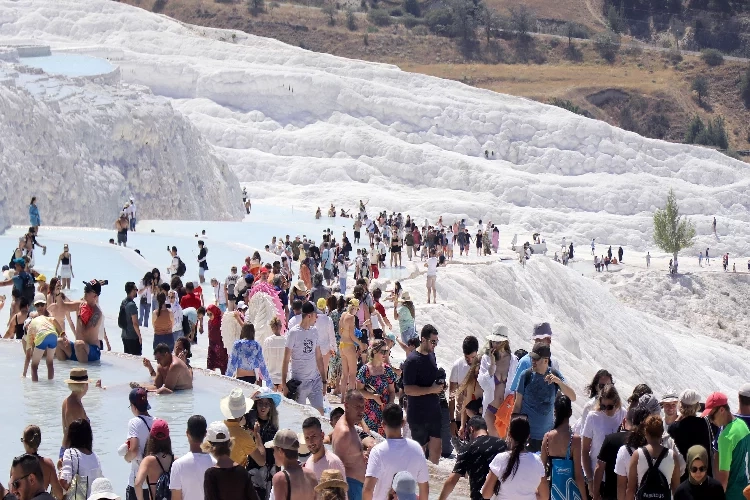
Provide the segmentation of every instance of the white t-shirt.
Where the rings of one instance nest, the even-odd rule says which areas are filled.
[[[373,447],[370,452],[365,475],[369,477],[374,477],[378,479],[373,494],[373,500],[387,500],[394,475],[401,471],[407,471],[412,474],[417,483],[425,483],[429,481],[429,473],[427,463],[422,449],[417,442],[407,438],[387,439]]]
[[[134,487],[134,483],[145,449],[150,433],[150,429],[153,424],[153,417],[148,415],[140,415],[142,416],[132,418],[128,424],[128,432],[127,439],[133,438],[137,438],[139,448],[138,453],[135,458],[131,461],[131,472],[128,481],[128,486]],[[148,487],[144,481],[144,489]]]
[[[101,466],[100,462],[96,454],[92,452],[90,455],[87,455],[77,449],[66,449],[63,456],[63,464],[60,474],[60,478],[70,482],[76,474],[82,477],[88,477],[89,484],[96,478],[102,477]]]
[[[590,411],[583,426],[582,437],[589,438],[592,440],[590,452],[591,471],[595,469],[598,460],[597,458],[606,435],[616,432],[623,420],[627,412],[624,408],[619,408],[612,417],[607,416],[605,412],[601,411]]]
[[[435,276],[437,275],[438,259],[437,257],[429,257],[427,260],[427,275],[428,277]]]
[[[273,384],[281,384],[281,374],[286,341],[286,337],[280,336],[272,335],[263,340],[263,356]]]
[[[315,380],[320,377],[316,360],[316,353],[319,349],[319,339],[318,329],[314,326],[306,330],[297,325],[287,333],[285,347],[291,349],[291,378],[301,381]]]
[[[586,419],[586,418],[591,411],[595,406],[599,397],[589,398],[583,407],[580,419],[571,427],[574,433],[581,435]]]
[[[318,330],[319,337],[318,340],[320,348],[322,353],[330,352],[336,350],[336,345],[335,330],[333,322],[330,317],[319,311],[315,326]]]
[[[292,329],[300,324],[302,316],[301,314],[300,314],[292,316],[293,317],[289,319],[287,326],[288,330],[293,330]]]
[[[170,490],[181,490],[183,500],[204,500],[204,491],[203,487],[205,471],[216,464],[216,460],[209,454],[205,453],[195,453],[189,452],[173,462],[170,477]]]
[[[627,477],[631,455],[628,451],[626,445],[622,445],[618,451],[614,470],[617,476],[622,476]]]
[[[615,473],[620,476],[628,476],[629,464],[631,456],[628,452],[625,444],[618,451],[615,466]],[[670,450],[670,455],[673,461],[676,456],[678,466],[680,470],[680,475],[684,474],[686,465],[685,460],[682,456],[671,438],[667,437],[662,439],[662,445]],[[668,482],[671,482],[671,475],[667,475]],[[644,458],[644,464],[646,463]]]
[[[219,304],[225,304],[226,306],[227,301],[223,286],[219,285],[217,285],[213,287],[214,291],[214,294],[216,299]]]
[[[536,492],[541,480],[545,474],[544,466],[538,456],[531,453],[525,452],[520,455],[519,465],[515,474],[510,477],[501,485],[500,490],[497,496],[497,500],[536,500]],[[497,455],[491,462],[489,467],[492,472],[500,479],[504,473],[510,456],[510,452],[504,452]]]
[[[470,367],[466,362],[464,357],[462,356],[454,362],[451,368],[449,376],[449,383],[455,383],[460,385],[465,378],[468,372]]]
[[[311,455],[302,467],[312,470],[315,474],[319,481],[323,471],[329,469],[336,469],[340,471],[343,477],[346,477],[346,473],[345,468],[340,458],[331,451],[326,448],[325,455],[316,463]]]

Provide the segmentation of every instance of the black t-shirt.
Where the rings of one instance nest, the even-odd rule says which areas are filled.
[[[693,485],[688,481],[682,482],[675,492],[674,496],[674,500],[723,500],[725,497],[725,492],[720,482],[712,477],[708,477],[701,485]]]
[[[604,483],[601,489],[601,495],[604,499],[617,498],[617,476],[614,470],[618,452],[621,447],[625,444],[630,433],[629,431],[621,431],[606,435],[597,458],[606,464],[605,469]]]
[[[414,385],[421,387],[431,387],[434,383],[436,379],[438,369],[434,353],[423,355],[416,350],[407,357],[402,366],[403,374],[403,382],[404,386]],[[408,401],[407,410],[407,422],[411,423],[419,423],[427,421],[430,417],[439,419],[441,414],[439,402],[439,398],[437,394],[431,394],[422,396],[407,396]]]
[[[504,440],[499,438],[487,435],[483,435],[474,440],[467,446],[463,452],[459,453],[452,472],[463,476],[468,475],[470,487],[470,496],[471,500],[482,500],[481,490],[489,471],[489,465],[496,455],[507,450],[507,446]]]
[[[707,450],[711,450],[711,435],[709,432],[709,424],[706,419],[696,416],[688,416],[671,424],[668,428],[668,433],[672,438],[681,454],[685,458],[690,447],[697,445],[701,445]],[[709,463],[708,474],[712,476],[712,464]],[[682,479],[687,479],[687,472]],[[709,462],[712,461],[709,454]]]

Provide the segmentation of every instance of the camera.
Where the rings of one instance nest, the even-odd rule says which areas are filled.
[[[438,368],[435,384],[446,386],[446,380],[447,379],[445,370],[441,367],[442,368]]]

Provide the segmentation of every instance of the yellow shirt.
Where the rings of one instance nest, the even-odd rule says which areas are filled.
[[[57,331],[55,326],[55,322],[53,318],[44,316],[36,316],[29,324],[27,330],[29,335],[34,335],[34,345],[39,346],[48,335],[57,335]]]
[[[231,437],[234,438],[234,443],[231,451],[230,458],[235,462],[244,467],[247,465],[249,455],[256,450],[257,446],[250,432],[241,427],[238,421],[225,420],[224,422],[227,426]]]

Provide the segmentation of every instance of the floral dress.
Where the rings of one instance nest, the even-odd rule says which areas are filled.
[[[379,405],[376,401],[369,399],[365,399],[365,408],[364,419],[369,428],[376,431],[383,436],[385,435],[383,424],[382,408],[389,403],[389,385],[395,383],[397,377],[392,368],[388,365],[384,365],[384,373],[380,375],[374,375],[370,373],[369,363],[362,366],[357,374],[356,381],[364,386],[367,390],[379,395],[383,402],[383,406]]]
[[[256,369],[260,369],[263,380],[265,380],[268,387],[273,385],[271,377],[267,369],[260,344],[254,340],[246,339],[241,339],[234,342],[226,373],[227,376],[234,377],[238,369],[252,371]],[[256,385],[261,385],[259,381]]]
[[[336,352],[330,359],[329,366],[328,380],[333,381],[337,380],[341,373],[341,359],[339,351],[339,346],[341,339],[339,331],[339,323],[341,315],[341,311],[335,310],[328,315],[333,322],[336,341]]]

